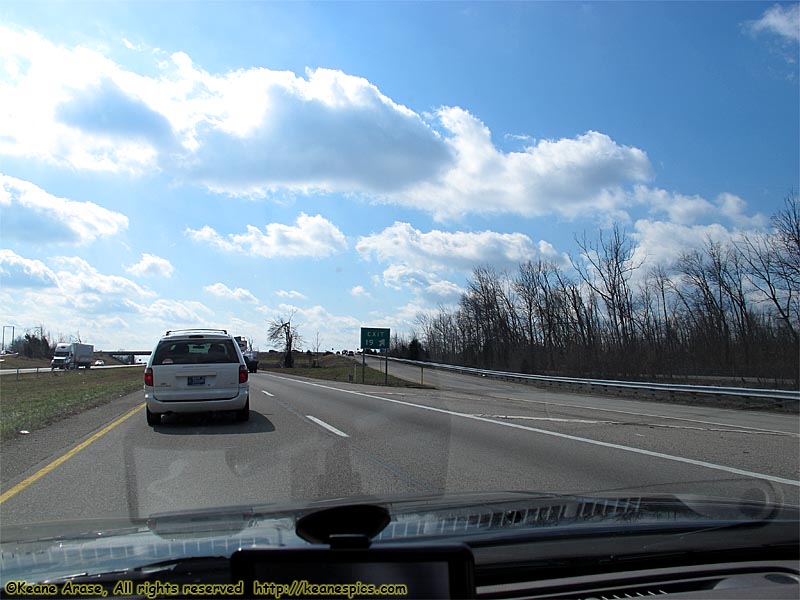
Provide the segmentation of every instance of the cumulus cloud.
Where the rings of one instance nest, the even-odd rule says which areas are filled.
[[[25,258],[8,249],[1,249],[0,254],[0,274],[3,287],[10,288],[45,288],[58,286],[57,276],[52,270],[39,260]]]
[[[767,226],[768,218],[759,213],[749,215],[746,201],[735,195],[727,192],[719,194],[712,202],[698,195],[688,196],[660,189],[654,189],[643,186],[635,186],[633,193],[636,202],[646,205],[651,213],[662,213],[668,216],[669,222],[680,225],[691,225],[698,224],[704,221],[725,219],[737,228],[761,228]]]
[[[735,226],[744,229],[757,229],[766,227],[769,221],[765,215],[758,213],[751,215],[745,214],[748,208],[745,200],[733,194],[727,193],[722,193],[716,197],[715,203],[721,214]]]
[[[347,245],[344,234],[332,223],[320,215],[312,216],[301,213],[294,226],[272,223],[265,226],[263,231],[253,225],[247,225],[245,233],[222,236],[211,227],[205,226],[198,230],[187,228],[186,233],[195,242],[202,243],[227,252],[238,252],[254,257],[270,258],[283,257],[304,257],[323,258],[346,249]]]
[[[175,179],[196,183],[224,194],[260,196],[283,193],[337,192],[417,208],[443,219],[456,219],[468,213],[504,213],[534,216],[556,213],[570,218],[589,211],[622,212],[629,197],[619,190],[652,177],[651,164],[644,150],[618,144],[607,135],[593,130],[572,138],[539,141],[522,133],[514,137],[526,145],[520,152],[503,152],[494,145],[489,128],[463,108],[442,106],[430,114],[419,114],[393,101],[368,80],[333,69],[309,69],[301,76],[285,71],[251,68],[213,74],[196,65],[188,55],[178,51],[155,65],[157,76],[142,74],[116,63],[94,49],[59,46],[32,32],[0,27],[0,92],[6,109],[0,115],[0,154],[31,157],[80,169],[144,172],[160,169]]]
[[[416,180],[434,175],[451,159],[437,132],[417,114],[391,100],[365,79],[330,69],[309,69],[302,77],[286,71],[252,68],[214,74],[201,69],[182,51],[152,65],[159,70],[156,76],[144,75],[114,62],[98,51],[84,47],[62,47],[31,31],[2,27],[0,31],[0,68],[5,71],[0,88],[6,110],[0,117],[0,152],[39,158],[83,169],[140,172],[155,166],[226,193],[264,193],[274,189],[385,192],[400,190]]]
[[[464,289],[452,282],[442,279],[436,274],[425,270],[412,268],[405,264],[392,264],[383,271],[383,281],[386,286],[397,290],[408,289],[429,301],[439,302],[456,300],[463,293]]]
[[[155,293],[122,276],[103,274],[81,257],[63,256],[47,259],[47,263],[20,256],[10,250],[1,250],[0,255],[0,271],[5,306],[9,308],[8,315],[10,320],[18,319],[23,322],[37,321],[56,322],[65,327],[71,323],[82,331],[98,327],[97,319],[123,316],[128,314],[135,318],[144,314],[143,302],[153,301]],[[12,297],[5,293],[11,289],[20,290]]]
[[[478,264],[487,263],[504,266],[514,266],[518,263],[544,255],[555,256],[557,251],[548,243],[543,241],[536,244],[526,235],[519,233],[500,233],[492,231],[472,232],[434,230],[423,232],[404,222],[398,222],[378,233],[361,237],[356,244],[356,250],[365,259],[375,258],[382,262],[401,262],[416,269],[443,269],[469,271]]]
[[[170,327],[178,325],[195,326],[207,326],[209,317],[213,315],[213,311],[198,301],[186,301],[167,299],[159,299],[149,304],[135,304],[136,308],[143,316],[159,323],[163,323]]]
[[[224,284],[219,282],[205,287],[204,290],[213,295],[221,298],[234,299],[240,301],[250,302],[254,304],[258,304],[258,299],[249,291],[243,288],[239,288],[231,289]]]
[[[174,268],[170,261],[161,257],[147,253],[143,253],[141,260],[137,263],[128,267],[125,271],[139,277],[145,276],[170,278],[174,272]]]
[[[590,211],[620,210],[619,202],[626,197],[615,192],[630,184],[649,180],[652,176],[652,168],[645,152],[637,148],[619,145],[605,134],[591,131],[572,139],[542,140],[527,146],[520,152],[502,152],[492,143],[490,131],[480,120],[462,108],[444,107],[435,114],[446,133],[445,142],[455,157],[454,165],[439,177],[419,183],[409,191],[393,195],[391,200],[432,212],[437,219],[454,219],[465,213],[507,213],[534,216],[556,213],[571,217]]]
[[[435,175],[451,161],[448,148],[442,144],[437,133],[417,114],[393,102],[365,79],[326,69],[308,70],[304,79],[289,73],[252,69],[213,79],[213,93],[217,93],[224,113],[216,116],[219,122],[214,124],[208,117],[194,130],[198,148],[176,167],[189,178],[203,182],[209,188],[230,193],[261,194],[281,189],[306,192],[313,190],[373,193],[388,193],[401,190],[418,181]],[[234,110],[240,101],[233,94],[248,99],[247,120]]]
[[[793,3],[787,6],[783,6],[776,4],[766,10],[758,20],[749,23],[750,30],[756,33],[767,32],[774,34],[791,41],[800,41],[800,4]]]
[[[172,143],[173,134],[169,121],[162,115],[137,98],[125,93],[114,81],[106,77],[94,85],[74,92],[71,98],[56,107],[56,120],[91,135],[111,138],[115,140],[139,140],[156,147],[169,147]]]
[[[12,239],[40,244],[63,243],[87,244],[98,238],[116,235],[128,228],[128,218],[123,214],[109,210],[91,202],[82,202],[54,196],[32,183],[12,177],[0,174],[0,208],[4,214],[0,223],[0,230],[4,239]]]
[[[155,296],[155,293],[124,277],[113,275],[102,274],[84,259],[79,257],[64,257],[57,257],[52,261],[57,269],[57,277],[61,287],[67,297],[104,298],[104,299],[124,297],[139,298]]]
[[[669,265],[674,263],[682,254],[696,248],[702,248],[708,241],[721,242],[731,241],[732,234],[727,228],[718,223],[707,225],[684,225],[670,222],[641,219],[636,222],[631,236],[637,244],[634,259],[636,263],[641,263],[645,266],[659,264]]]
[[[369,298],[370,296],[369,292],[361,285],[358,285],[351,288],[350,293],[353,297],[360,298]]]
[[[305,295],[297,291],[293,290],[279,290],[275,292],[277,296],[290,299],[293,298],[304,300],[308,298]]]

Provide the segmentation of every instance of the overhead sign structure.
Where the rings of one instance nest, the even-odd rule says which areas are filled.
[[[388,350],[390,341],[390,328],[367,328],[361,327],[361,349],[384,350]]]

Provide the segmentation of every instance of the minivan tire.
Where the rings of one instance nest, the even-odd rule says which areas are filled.
[[[241,409],[236,411],[236,421],[241,422],[245,422],[249,420],[249,411],[250,413],[249,404],[249,395],[245,404],[245,406]]]
[[[155,426],[161,424],[161,415],[156,413],[151,412],[149,408],[146,407],[146,411],[147,423],[150,426]]]

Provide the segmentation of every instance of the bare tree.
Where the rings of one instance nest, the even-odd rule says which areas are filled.
[[[796,193],[792,193],[784,199],[784,207],[773,216],[772,221],[776,234],[776,240],[778,248],[778,259],[780,266],[784,273],[784,277],[792,283],[795,290],[800,287],[800,200]]]
[[[302,339],[298,331],[297,325],[292,322],[297,311],[292,311],[291,313],[280,318],[274,318],[269,324],[267,332],[269,340],[282,345],[284,351],[283,366],[289,368],[293,367],[294,363],[292,352],[300,347],[302,343]]]
[[[615,224],[608,236],[601,231],[597,243],[587,241],[585,234],[582,239],[576,240],[584,260],[571,259],[572,265],[586,285],[599,295],[605,305],[610,328],[611,344],[616,347],[627,347],[633,332],[633,297],[629,282],[633,272],[642,265],[642,261],[637,261],[634,257],[635,246],[624,230]]]
[[[320,348],[322,344],[322,339],[318,330],[315,334],[313,341],[314,352],[315,354],[314,365],[315,367],[319,365],[319,360]]]
[[[745,275],[749,283],[762,294],[764,299],[773,305],[795,344],[799,342],[797,324],[800,319],[800,285],[796,285],[780,258],[780,244],[774,235],[763,233],[743,234],[739,239],[737,250],[745,265]]]

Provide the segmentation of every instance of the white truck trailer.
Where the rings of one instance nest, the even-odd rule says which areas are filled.
[[[78,343],[58,343],[56,347],[54,355],[51,362],[51,368],[74,369],[81,367],[88,369],[91,367],[93,360],[93,345]]]

